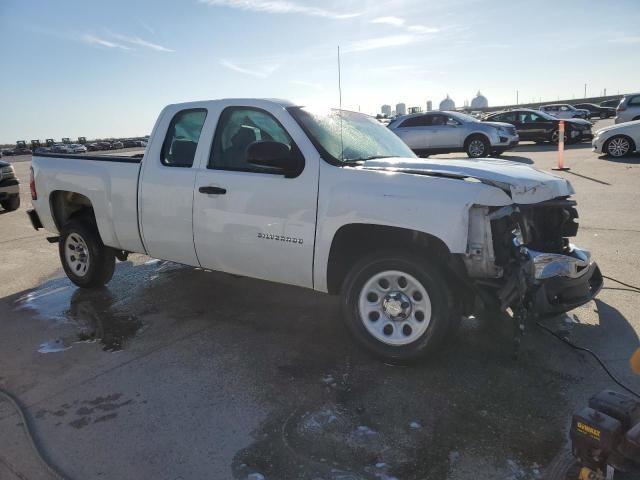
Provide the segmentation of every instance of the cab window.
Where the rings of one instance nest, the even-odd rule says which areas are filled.
[[[286,145],[290,149],[297,148],[289,135],[279,122],[269,113],[260,109],[245,107],[229,107],[222,112],[216,131],[209,161],[208,168],[226,170],[250,171],[264,173],[274,173],[268,169],[249,164],[247,160],[247,148],[253,143],[259,141],[275,141]]]
[[[178,112],[173,118],[168,128],[161,152],[161,161],[164,166],[190,168],[193,164],[198,143],[207,113],[206,109],[191,109]]]

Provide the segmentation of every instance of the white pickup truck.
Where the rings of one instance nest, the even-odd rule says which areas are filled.
[[[310,288],[341,296],[345,321],[357,341],[377,356],[401,361],[419,358],[435,350],[456,328],[461,316],[508,309],[541,316],[567,311],[590,300],[602,286],[602,275],[588,253],[568,243],[578,228],[573,189],[567,180],[522,164],[493,159],[419,159],[390,130],[366,115],[343,111],[314,112],[285,101],[250,99],[230,99],[169,105],[160,114],[143,157],[54,154],[33,155],[31,189],[34,209],[28,211],[34,226],[55,233],[62,264],[70,280],[82,288],[106,285],[113,275],[115,259],[124,260],[131,251],[183,264]]]

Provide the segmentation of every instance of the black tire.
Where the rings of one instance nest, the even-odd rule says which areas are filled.
[[[93,222],[82,217],[77,219],[72,219],[62,227],[59,242],[59,255],[64,271],[72,282],[81,288],[93,288],[103,286],[109,282],[113,275],[115,267],[115,257],[113,249],[105,246],[102,241],[96,226]],[[70,243],[79,237],[87,248],[83,248],[81,254],[84,254],[87,260],[84,267],[77,268],[77,264],[72,265],[66,255],[66,245],[68,237],[72,237]]]
[[[606,141],[603,147],[603,153],[608,156],[615,158],[621,158],[626,156],[632,153],[636,148],[634,143],[632,139],[624,135],[615,135]],[[624,145],[628,145],[625,151]],[[614,148],[617,146],[619,148]]]
[[[579,480],[581,467],[579,463],[568,450],[564,450],[556,456],[545,470],[543,480]]]
[[[459,315],[459,310],[451,307],[451,295],[444,276],[434,262],[420,256],[384,251],[377,251],[363,258],[352,267],[343,283],[341,294],[341,302],[343,317],[352,335],[359,344],[378,358],[395,363],[407,363],[424,358],[438,350],[447,336],[454,334],[458,324],[454,315]],[[365,327],[365,323],[373,320],[361,318],[359,304],[365,285],[376,275],[390,270],[402,272],[406,275],[414,278],[426,292],[430,301],[431,315],[429,319],[423,318],[427,323],[426,330],[409,343],[401,345],[390,345],[378,339]],[[402,321],[396,322],[384,314],[375,321],[385,322],[385,329],[389,324],[403,334],[405,326],[401,327]],[[388,296],[394,294],[393,287],[389,286],[389,294],[379,299],[381,305]],[[418,309],[410,313],[418,319]]]
[[[559,136],[559,130],[554,130],[551,134],[550,138],[550,142],[556,145],[558,144]],[[568,136],[566,130],[564,133],[564,143],[568,145]]]
[[[1,201],[0,204],[4,210],[9,211],[14,211],[20,208],[20,194],[10,196],[8,199]]]
[[[489,140],[485,136],[481,135],[473,135],[466,139],[464,146],[465,152],[471,158],[479,158],[488,156],[491,150],[491,146]],[[482,150],[477,149],[479,145],[478,140],[482,145]]]

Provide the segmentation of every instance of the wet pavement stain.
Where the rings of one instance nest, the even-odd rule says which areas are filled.
[[[85,427],[89,425],[90,421],[89,422],[89,417],[84,416],[70,422],[67,424],[76,429],[80,429]]]
[[[111,420],[117,417],[118,414],[116,413],[111,413],[96,418],[93,422],[94,424]]]
[[[105,422],[116,418],[119,414],[114,411],[123,407],[137,403],[137,401],[130,399],[118,402],[124,395],[117,393],[86,400],[72,402],[75,405],[83,405],[76,410],[75,415],[79,417],[67,423],[72,427],[78,429],[86,427],[92,424]],[[94,417],[94,413],[99,415]],[[109,411],[110,413],[102,414]]]
[[[480,325],[476,322],[467,322],[458,338],[436,358],[408,367],[387,366],[354,349],[348,338],[337,340],[340,328],[336,325],[312,332],[314,341],[289,363],[274,366],[284,384],[273,387],[287,390],[279,395],[280,403],[254,434],[255,442],[237,453],[232,464],[233,478],[244,479],[254,472],[267,478],[328,479],[372,479],[439,480],[446,478],[472,456],[491,459],[508,478],[534,480],[541,477],[540,465],[552,458],[564,442],[563,428],[568,416],[567,390],[584,379],[573,370],[568,372],[547,363],[544,349],[538,344],[547,340],[541,336],[529,339],[518,361],[511,359],[510,325]]]
[[[41,353],[57,353],[66,351],[76,342],[99,343],[105,352],[115,352],[124,348],[128,341],[145,328],[141,316],[158,311],[154,305],[138,300],[138,295],[144,294],[145,286],[161,287],[164,280],[168,280],[173,272],[186,268],[169,262],[158,261],[137,266],[125,261],[117,266],[118,281],[107,287],[99,289],[87,289],[77,288],[66,278],[57,278],[44,282],[41,286],[17,299],[15,305],[17,309],[34,311],[38,317],[48,322],[52,329],[64,331],[60,336],[43,342],[37,350]],[[69,327],[73,327],[74,333],[68,334]]]

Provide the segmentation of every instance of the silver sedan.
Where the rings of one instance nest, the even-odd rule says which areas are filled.
[[[519,143],[519,137],[514,126],[508,123],[496,122],[481,122],[477,119],[463,113],[448,111],[439,111],[408,115],[396,119],[389,124],[389,128],[397,135],[418,155],[423,157],[437,153],[466,152],[469,157],[475,158],[501,154],[506,150],[514,148]]]

